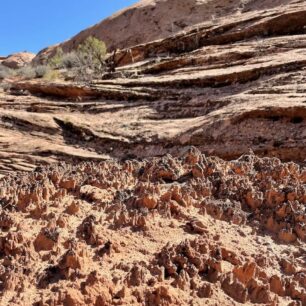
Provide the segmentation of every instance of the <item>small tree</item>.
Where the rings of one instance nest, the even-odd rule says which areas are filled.
[[[78,46],[77,52],[79,57],[82,64],[83,65],[92,69],[96,72],[102,72],[104,68],[105,64],[105,59],[107,51],[107,50],[106,46],[104,42],[94,37],[90,36],[83,43]]]
[[[54,56],[50,60],[49,58],[48,64],[51,68],[56,69],[66,68],[67,69],[66,73],[72,73],[72,78],[75,80],[85,81],[89,81],[101,74],[106,66],[105,60],[106,56],[107,50],[106,46],[104,42],[94,37],[90,36],[74,50],[68,53],[64,53],[61,48],[57,48]]]

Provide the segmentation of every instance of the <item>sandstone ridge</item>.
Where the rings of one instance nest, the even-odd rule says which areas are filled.
[[[57,47],[61,47],[66,52],[74,49],[89,36],[94,36],[104,41],[110,50],[126,48],[171,36],[177,33],[188,29],[196,24],[204,22],[215,23],[220,18],[228,18],[229,16],[257,10],[268,10],[293,2],[289,0],[265,0],[257,1],[251,0],[245,1],[237,0],[229,1],[219,0],[215,1],[209,0],[143,0],[117,13],[95,25],[81,32],[65,42],[47,48],[41,51],[34,60],[36,62],[41,62],[54,54]]]

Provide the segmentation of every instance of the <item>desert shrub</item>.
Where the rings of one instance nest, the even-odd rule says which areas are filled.
[[[34,66],[35,76],[37,78],[43,78],[44,76],[50,72],[50,67],[46,65],[40,65],[35,67]]]
[[[17,75],[25,79],[29,79],[40,78],[44,77],[44,76],[50,69],[49,67],[45,65],[33,66],[29,65],[21,68],[16,71]]]
[[[17,76],[21,77],[25,79],[32,79],[36,77],[36,73],[34,67],[30,66],[26,66],[21,68],[16,71]]]
[[[49,58],[48,64],[53,68],[60,68],[62,65],[62,61],[64,53],[62,49],[61,48],[57,48],[54,56],[50,59]]]
[[[5,92],[9,91],[12,86],[12,84],[5,82],[0,82],[0,90],[4,91]]]
[[[79,81],[89,81],[93,78],[100,74],[104,71],[106,54],[107,50],[104,42],[94,37],[90,36],[84,42],[80,44],[76,50],[65,54],[61,48],[57,48],[55,55],[47,62],[49,66],[54,69],[67,69],[67,71],[62,75],[66,74],[69,79],[73,79]],[[48,78],[54,74],[54,71],[48,75]]]
[[[44,80],[49,81],[53,81],[61,78],[62,77],[60,72],[57,70],[55,70],[49,69],[43,77]]]
[[[76,67],[80,66],[80,60],[78,55],[77,52],[73,51],[72,52],[66,53],[63,55],[62,60],[61,67],[64,68],[70,69]]]
[[[0,64],[0,79],[3,79],[13,76],[14,74],[13,70],[7,67]]]
[[[77,53],[79,58],[82,65],[91,69],[97,72],[102,72],[105,66],[105,59],[107,51],[106,46],[104,42],[94,37],[90,36],[83,43],[78,46]]]

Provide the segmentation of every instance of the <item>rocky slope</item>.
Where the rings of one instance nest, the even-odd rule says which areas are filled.
[[[55,82],[10,80],[0,93],[0,305],[74,306],[137,305],[155,306],[190,305],[237,305],[306,306],[306,1],[264,1],[222,2],[222,8],[214,19],[196,25],[174,35],[166,34],[160,39],[121,49],[110,55],[108,61],[116,68],[98,80],[85,84],[60,81]],[[135,14],[154,2],[142,1],[131,9]],[[196,1],[195,6],[220,6],[218,2]],[[155,11],[174,2],[169,0],[156,2]],[[130,13],[123,12],[109,19],[115,21]],[[179,15],[191,21],[192,15]]]
[[[306,169],[294,163],[283,163],[275,158],[259,158],[252,154],[242,156],[237,160],[227,162],[215,157],[207,157],[195,149],[183,150],[178,158],[167,156],[141,161],[131,160],[119,163],[112,161],[97,163],[84,162],[77,165],[64,164],[45,168],[40,167],[28,175],[12,175],[0,182],[0,200],[2,204],[0,216],[0,283],[1,305],[205,305],[249,305],[253,304],[276,305],[306,305],[306,259],[305,255],[306,229],[305,211],[306,197],[305,191]]]
[[[243,1],[239,0],[223,1],[225,0],[187,0],[183,1],[179,0],[142,0],[128,8],[121,11],[93,26],[83,31],[67,41],[55,46],[48,47],[40,52],[34,61],[39,62],[52,55],[57,47],[61,47],[65,51],[71,51],[91,35],[103,40],[110,50],[125,48],[174,35],[176,33],[186,29],[198,23],[209,21],[210,23],[214,23],[219,18],[226,18],[232,15],[252,11],[269,9],[290,3],[290,0],[262,0],[258,1],[250,0]]]
[[[171,37],[121,50],[112,56],[117,66],[116,71],[104,76],[103,80],[84,85],[70,83],[22,82],[14,83],[12,92],[1,94],[0,143],[0,170],[3,175],[15,169],[30,170],[38,164],[64,160],[98,159],[154,156],[168,153],[177,154],[183,146],[194,145],[207,154],[229,159],[235,158],[252,149],[258,156],[274,156],[287,161],[305,162],[306,145],[306,33],[306,18],[305,1],[297,1],[261,11],[248,10],[213,22],[200,24],[189,30]]]

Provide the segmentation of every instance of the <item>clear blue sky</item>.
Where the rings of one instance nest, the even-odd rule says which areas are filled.
[[[48,46],[68,39],[82,30],[100,21],[106,17],[119,10],[139,1],[136,0],[51,0],[47,1],[39,0],[2,0],[0,6],[0,55],[6,55],[20,51],[30,51],[35,53]]]

